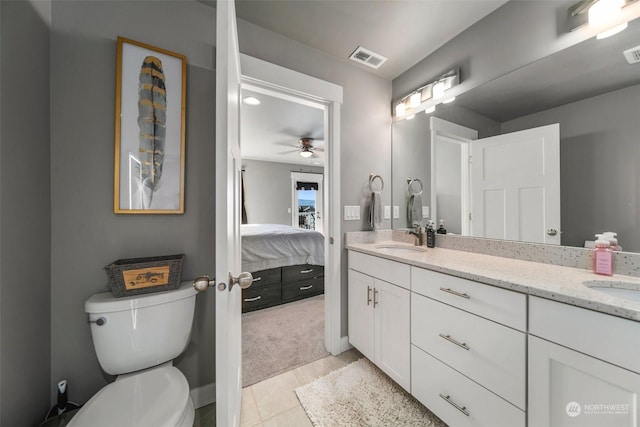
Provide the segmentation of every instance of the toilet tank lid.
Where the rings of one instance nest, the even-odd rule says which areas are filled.
[[[197,292],[193,287],[193,282],[189,281],[181,282],[180,287],[175,290],[158,292],[119,298],[114,297],[112,293],[108,292],[96,294],[90,297],[85,303],[85,313],[104,313],[130,310],[132,308],[140,308],[167,303],[195,296]]]

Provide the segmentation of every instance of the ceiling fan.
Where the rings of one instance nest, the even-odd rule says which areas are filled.
[[[301,157],[306,158],[318,157],[317,152],[321,152],[325,149],[318,147],[314,147],[313,143],[323,143],[323,140],[317,140],[313,138],[309,137],[303,137],[298,139],[297,150],[291,150],[284,153],[293,152],[297,151]]]

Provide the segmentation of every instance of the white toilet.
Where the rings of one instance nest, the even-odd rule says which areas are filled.
[[[196,292],[191,282],[183,282],[178,290],[153,293],[130,297],[116,298],[110,293],[95,294],[85,302],[85,310],[89,315],[94,346],[100,365],[105,372],[117,376],[115,381],[98,391],[78,412],[71,420],[68,427],[189,427],[193,425],[195,412],[187,380],[179,370],[172,365],[172,360],[182,353],[188,344],[194,315]]]

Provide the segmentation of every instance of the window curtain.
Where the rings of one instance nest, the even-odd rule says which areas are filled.
[[[245,192],[244,179],[245,170],[241,170],[241,198],[242,212],[242,216],[241,223],[244,224],[248,224],[246,205],[245,200],[246,202],[246,196]]]

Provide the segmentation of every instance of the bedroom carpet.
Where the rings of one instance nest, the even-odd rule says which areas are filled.
[[[296,394],[313,425],[317,427],[360,426],[398,426],[417,427],[421,426],[448,427],[444,423],[365,358],[363,358],[295,390]]]
[[[242,344],[243,348],[242,371],[242,377],[243,388],[327,356],[329,354],[324,347],[324,294],[314,297],[278,306],[243,314],[242,321]]]

